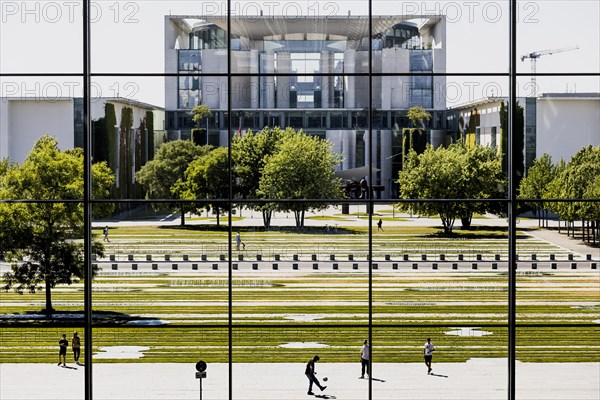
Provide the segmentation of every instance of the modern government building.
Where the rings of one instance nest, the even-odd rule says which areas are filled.
[[[443,16],[428,17],[414,22],[403,16],[373,16],[371,25],[367,16],[350,16],[317,18],[311,17],[286,18],[269,16],[237,17],[231,20],[232,35],[231,46],[231,104],[235,131],[260,130],[266,126],[292,127],[326,139],[333,143],[334,150],[344,156],[342,170],[372,165],[377,171],[373,184],[385,186],[382,198],[392,197],[400,166],[401,130],[409,125],[405,112],[412,106],[421,106],[433,115],[428,128],[429,142],[435,145],[446,144],[445,115],[445,75],[431,75],[446,72],[446,22]],[[227,73],[228,68],[227,19],[223,17],[185,16],[165,16],[165,73],[182,75],[165,77],[165,128],[169,139],[188,138],[193,127],[190,110],[201,103],[213,110],[213,116],[200,127],[208,127],[208,144],[227,146]],[[371,105],[373,112],[372,123],[373,139],[368,141],[368,109]],[[369,92],[369,74],[373,74],[371,92]]]

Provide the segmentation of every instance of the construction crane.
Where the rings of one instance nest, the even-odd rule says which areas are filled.
[[[545,50],[532,52],[521,56],[521,62],[528,58],[532,59],[531,60],[531,97],[535,97],[537,89],[536,80],[536,63],[538,58],[544,55],[549,55],[579,49],[578,45],[557,49],[547,49]]]

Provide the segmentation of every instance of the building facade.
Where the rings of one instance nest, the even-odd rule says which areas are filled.
[[[432,114],[428,132],[432,143],[445,142],[445,100],[442,94],[446,77],[432,74],[446,72],[445,37],[445,19],[441,16],[423,18],[416,22],[405,17],[373,17],[371,34],[367,17],[359,16],[320,18],[238,17],[231,21],[231,90],[227,91],[228,55],[227,18],[195,16],[165,16],[165,72],[171,75],[165,77],[166,132],[169,140],[189,137],[193,128],[191,109],[201,103],[213,110],[213,116],[197,126],[209,131],[204,142],[214,145],[226,146],[228,142],[228,92],[231,92],[232,131],[241,132],[276,126],[302,129],[309,134],[317,135],[332,142],[336,152],[344,155],[340,171],[370,165],[378,169],[373,184],[385,186],[381,198],[397,198],[395,184],[400,166],[401,130],[410,126],[405,113],[411,106],[421,106]],[[372,100],[372,141],[368,139],[368,108]],[[370,81],[373,95],[369,100]]]

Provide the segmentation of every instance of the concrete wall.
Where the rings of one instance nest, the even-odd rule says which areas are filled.
[[[579,149],[588,145],[600,146],[600,98],[542,98],[537,99],[537,143],[536,158],[540,158],[545,152],[551,155],[553,162],[558,162],[561,158],[568,162]]]
[[[0,99],[0,115],[2,123],[0,123],[0,159],[7,158],[17,162],[23,162],[31,150],[36,140],[45,134],[49,134],[56,137],[62,150],[74,147],[74,116],[73,99],[46,101],[19,99],[5,99]]]

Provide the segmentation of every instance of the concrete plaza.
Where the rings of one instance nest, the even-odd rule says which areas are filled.
[[[436,363],[434,358],[433,375],[427,375],[425,364],[417,363],[374,364],[373,399],[392,400],[412,399],[421,400],[507,400],[507,359],[472,359],[465,363]],[[94,400],[186,400],[199,399],[199,382],[195,377],[195,364],[100,363],[93,366],[93,382]],[[525,400],[597,400],[600,396],[600,363],[516,363],[517,398]],[[61,368],[54,364],[0,364],[0,400],[79,400],[83,398],[84,367]],[[260,364],[233,364],[233,399],[250,400],[289,400],[315,398],[307,394],[307,379],[304,374],[304,363]],[[313,389],[317,398],[347,400],[368,400],[369,379],[359,379],[360,363],[331,363],[319,362],[316,367],[318,378],[329,377],[326,391],[320,392],[317,387]],[[208,364],[207,378],[203,380],[203,400],[228,400],[228,364]],[[307,352],[307,359],[313,353]]]

